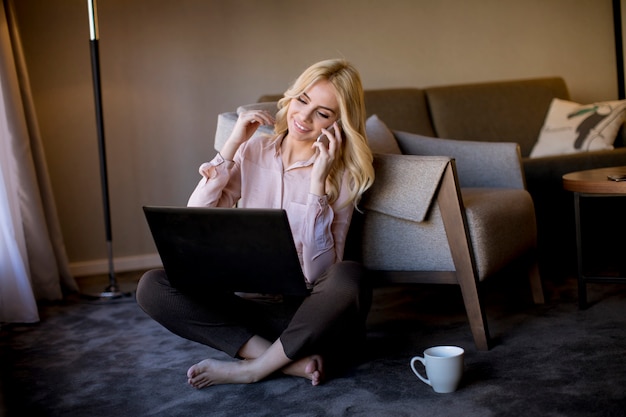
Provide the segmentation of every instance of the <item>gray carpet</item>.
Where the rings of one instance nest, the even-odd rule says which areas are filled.
[[[495,284],[486,287],[487,311],[495,346],[489,352],[478,352],[474,348],[458,288],[445,286],[419,286],[376,289],[373,308],[369,318],[368,342],[363,348],[367,359],[352,370],[318,387],[312,387],[307,381],[292,377],[277,377],[252,385],[229,385],[196,390],[186,385],[185,372],[190,365],[206,357],[224,357],[221,353],[174,336],[147,317],[138,307],[132,297],[104,302],[72,298],[61,304],[42,306],[42,321],[38,325],[3,328],[0,340],[0,361],[4,398],[0,413],[10,417],[23,415],[76,417],[93,416],[512,416],[626,416],[626,285],[596,284],[589,286],[589,309],[578,311],[575,280],[565,280],[557,284],[546,283],[547,304],[533,306],[525,285]],[[436,344],[456,344],[466,349],[466,371],[459,390],[451,394],[437,394],[415,377],[408,366],[409,358]]]

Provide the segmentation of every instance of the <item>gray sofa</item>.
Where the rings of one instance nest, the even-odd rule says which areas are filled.
[[[575,271],[575,248],[573,206],[573,196],[562,189],[562,175],[569,172],[611,166],[626,165],[626,148],[620,132],[615,142],[615,149],[533,158],[529,156],[536,142],[553,98],[571,99],[564,79],[557,77],[515,80],[422,88],[404,88],[368,90],[364,93],[368,115],[377,115],[393,132],[397,139],[400,134],[404,137],[399,146],[402,153],[415,153],[417,149],[408,150],[412,138],[399,132],[406,132],[422,136],[467,141],[496,142],[514,142],[518,144],[522,160],[526,186],[534,201],[537,219],[539,256],[543,276],[567,275]],[[441,143],[442,155],[455,157],[459,166],[459,179],[462,186],[469,186],[464,183],[462,156],[455,155],[455,147]],[[281,95],[267,95],[260,97],[259,102],[276,101]]]

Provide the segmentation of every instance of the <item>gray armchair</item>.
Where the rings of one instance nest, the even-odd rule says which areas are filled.
[[[504,171],[500,176],[484,176],[487,187],[479,189],[481,174],[465,180],[472,188],[461,188],[455,158],[418,155],[375,155],[376,182],[367,193],[362,204],[364,211],[358,231],[351,231],[351,236],[357,236],[360,259],[378,281],[391,284],[424,283],[456,284],[460,287],[476,347],[481,350],[490,349],[490,339],[484,306],[480,294],[479,283],[516,261],[526,268],[534,302],[543,303],[543,293],[536,258],[536,227],[532,200],[519,178],[508,174],[512,183],[506,184]],[[514,144],[490,144],[505,155],[517,152]],[[466,156],[462,165],[465,173],[475,172]],[[500,152],[491,152],[492,158],[499,159],[494,155]],[[488,169],[497,170],[492,164]]]

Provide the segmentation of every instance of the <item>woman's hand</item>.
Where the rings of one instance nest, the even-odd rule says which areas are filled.
[[[220,151],[221,156],[227,160],[233,160],[235,154],[240,145],[249,139],[255,133],[259,126],[264,125],[274,125],[275,121],[274,117],[267,111],[263,110],[248,110],[240,114],[230,136]]]
[[[316,148],[316,158],[314,162],[311,177],[311,182],[310,193],[320,196],[326,194],[325,187],[326,179],[330,172],[331,168],[341,149],[342,139],[341,131],[338,123],[334,122],[328,129],[322,129],[322,131],[328,139],[328,145],[323,141],[315,141],[311,147]]]

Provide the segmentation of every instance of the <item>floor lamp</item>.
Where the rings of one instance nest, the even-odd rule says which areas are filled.
[[[106,154],[100,81],[100,69],[99,60],[97,15],[96,0],[87,0],[89,18],[91,61],[97,126],[98,130],[98,139],[100,163],[101,185],[107,247],[109,278],[109,285],[100,293],[94,296],[98,298],[117,298],[125,295],[120,291],[115,275],[113,262],[112,239],[108,185]]]
[[[624,42],[622,24],[623,26],[622,17],[622,11],[621,4],[623,0],[613,0],[612,4],[613,6],[614,31],[615,43],[615,52],[617,68],[618,99],[622,100],[626,98],[626,86],[624,62]]]

